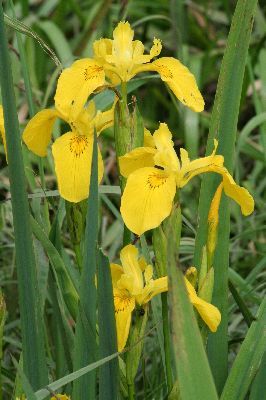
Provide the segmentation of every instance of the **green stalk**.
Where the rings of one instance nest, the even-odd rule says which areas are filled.
[[[219,144],[217,153],[224,156],[225,165],[232,173],[234,161],[234,150],[242,87],[248,50],[254,15],[256,10],[257,0],[239,0],[234,14],[220,73],[211,120],[206,155],[210,154],[213,148],[213,138],[218,139]],[[228,274],[229,252],[230,212],[228,201],[223,195],[220,207],[220,222],[218,232],[218,239],[214,259],[215,282],[213,296],[213,302],[219,309],[222,315],[222,321],[215,335],[210,335],[208,342],[208,353],[218,392],[221,393],[228,374],[228,336]],[[210,203],[219,181],[213,174],[203,177],[201,189],[199,207],[199,225],[196,238],[194,264],[198,268],[202,265],[200,261],[203,247],[206,243],[207,233],[207,226],[206,222],[209,210]]]
[[[129,400],[134,400],[135,396],[134,388],[134,384],[129,384],[128,387],[128,396]]]
[[[167,383],[168,395],[170,394],[173,387],[173,381],[171,359],[170,333],[170,325],[168,310],[168,293],[161,293],[162,313],[163,328],[164,348],[164,352],[162,352],[165,362],[165,371],[166,379]],[[167,241],[165,235],[161,226],[153,230],[153,246],[155,257],[156,276],[159,278],[167,275]]]
[[[135,148],[143,145],[144,129],[141,115],[140,114],[136,102],[133,102],[132,110],[129,110],[127,102],[127,82],[121,82],[121,95],[122,99],[117,101],[115,108],[114,125],[115,140],[116,152],[118,168],[119,170],[119,157],[125,154]],[[131,232],[124,225],[124,232],[123,245],[130,243],[131,239]],[[122,194],[126,184],[126,179],[120,175],[120,182],[121,192]]]
[[[170,323],[168,315],[168,297],[167,293],[162,293],[161,296],[162,307],[163,327],[164,342],[165,360],[166,375],[167,383],[168,395],[170,394],[173,387],[172,369],[171,362],[171,356],[170,335]]]
[[[11,62],[9,58],[6,35],[4,25],[4,18],[2,4],[0,0],[0,78],[5,124],[9,171],[11,197],[15,238],[16,257],[16,261],[18,280],[22,341],[23,361],[24,371],[33,389],[37,389],[42,386],[46,385],[48,381],[48,376],[45,356],[43,330],[43,322],[40,310],[40,300],[37,292],[38,288],[35,260],[32,243],[32,235],[30,227],[30,216],[28,202],[25,187],[25,179],[18,122],[11,69]]]
[[[2,362],[3,356],[3,347],[2,349],[3,341],[3,335],[4,327],[6,316],[6,307],[4,299],[0,288],[0,371],[1,371]],[[2,377],[2,373],[0,372],[0,400],[3,400],[3,393],[2,388],[3,390]]]

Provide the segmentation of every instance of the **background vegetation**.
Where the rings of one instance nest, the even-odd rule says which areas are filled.
[[[20,0],[13,3],[5,1],[5,13],[11,17],[15,16],[46,42],[56,55],[63,67],[69,66],[76,58],[92,56],[92,43],[96,38],[111,37],[114,26],[121,20],[129,20],[137,37],[150,49],[154,37],[162,39],[163,47],[162,55],[177,57],[193,71],[206,103],[205,111],[198,114],[182,107],[159,79],[148,77],[135,79],[131,84],[146,127],[152,130],[157,129],[159,121],[166,122],[173,133],[176,150],[185,146],[192,158],[205,155],[211,116],[220,68],[235,7],[237,1],[223,0],[179,1],[147,0],[117,1],[71,0],[67,1],[53,0],[38,1]],[[236,205],[230,203],[231,219],[229,280],[229,325],[228,329],[229,363],[231,367],[253,317],[265,295],[266,255],[265,231],[266,227],[266,170],[265,166],[266,142],[266,32],[265,3],[261,1],[256,11],[242,88],[234,158],[235,180],[249,190],[255,199],[256,209],[252,216],[243,219]],[[13,225],[8,172],[3,146],[1,145],[0,197],[0,286],[3,291],[8,312],[3,332],[0,398],[11,399],[16,382],[18,387],[21,383],[17,373],[21,349],[21,336]],[[20,36],[25,50],[25,61],[20,52],[16,29],[24,30],[13,21],[6,20],[17,108],[21,132],[32,114],[42,108],[52,106],[56,82],[60,69],[51,56],[29,32]],[[31,213],[47,234],[54,235],[53,242],[58,239],[62,258],[72,272],[75,255],[65,214],[64,202],[58,196],[52,158],[50,152],[43,163],[44,177],[39,174],[40,161],[23,147],[25,170],[27,177]],[[34,249],[37,261],[41,306],[45,316],[45,339],[51,380],[56,380],[71,372],[67,351],[63,352],[65,344],[59,333],[58,318],[59,310],[51,289],[54,283],[49,273],[49,263],[43,243],[34,238]],[[157,331],[154,325],[154,319],[150,318],[141,364],[136,380],[136,392],[139,399],[162,399],[165,392],[165,380]],[[99,212],[101,216],[99,235],[101,247],[111,261],[117,260],[122,244],[123,226],[119,212],[120,200],[118,194],[104,193],[100,192]],[[198,218],[198,207],[201,181],[196,179],[183,189],[182,197],[183,229],[180,250],[180,261],[184,270],[193,264],[195,240]],[[102,184],[118,186],[113,130],[109,127],[99,138],[105,166],[105,172]],[[33,100],[29,102],[22,73],[26,63],[28,67]],[[255,382],[249,396],[253,400],[266,400],[266,395]],[[266,358],[265,355],[257,378],[265,382],[266,374]],[[104,109],[112,101],[107,95],[98,99],[98,105]],[[59,136],[64,127],[62,123],[57,122],[54,139]],[[56,220],[60,229],[60,235],[53,230]],[[147,244],[151,245],[151,237],[146,235]],[[227,87],[229,98],[231,87]]]

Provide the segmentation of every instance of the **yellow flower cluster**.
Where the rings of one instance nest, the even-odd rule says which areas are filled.
[[[32,152],[41,157],[46,157],[55,121],[58,117],[69,125],[68,131],[56,139],[52,145],[52,151],[60,196],[71,202],[79,202],[88,197],[90,180],[94,131],[99,135],[102,130],[114,124],[114,106],[106,112],[97,111],[94,101],[89,99],[95,90],[110,85],[124,84],[138,74],[145,72],[157,72],[180,102],[196,112],[204,110],[204,101],[199,91],[194,77],[189,70],[176,59],[171,57],[154,58],[160,54],[162,47],[160,39],[155,39],[148,55],[144,53],[144,44],[134,38],[134,33],[128,22],[120,22],[114,30],[112,40],[104,38],[94,42],[94,56],[76,61],[62,72],[57,83],[54,108],[41,110],[30,120],[23,133],[23,141]],[[162,123],[152,136],[149,131],[145,130],[143,147],[138,147],[119,158],[120,172],[127,180],[121,201],[121,213],[126,226],[133,232],[138,235],[157,227],[170,215],[177,190],[181,189],[195,176],[203,173],[214,172],[220,175],[222,179],[220,190],[239,204],[244,215],[250,214],[254,207],[253,198],[246,189],[237,185],[225,167],[223,157],[216,154],[218,144],[215,140],[212,155],[191,161],[186,150],[181,147],[179,159],[175,152],[171,133],[166,124]],[[122,265],[111,264],[119,352],[125,347],[129,332],[133,310],[149,302],[153,296],[168,290],[168,282],[166,276],[153,280],[153,268],[143,258],[139,257],[137,248],[131,244],[121,249],[120,256]],[[212,332],[216,330],[221,318],[218,309],[198,296],[192,284],[185,277],[185,282],[190,300]],[[98,151],[98,177],[101,182],[104,169],[100,151]],[[0,130],[5,147],[5,134],[2,108],[0,106]],[[67,395],[58,395],[52,399],[68,400]]]

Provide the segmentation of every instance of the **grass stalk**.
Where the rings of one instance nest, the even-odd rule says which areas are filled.
[[[0,78],[5,124],[9,171],[11,198],[13,214],[13,220],[15,236],[16,260],[18,279],[22,340],[23,362],[24,372],[33,388],[37,389],[43,385],[47,384],[48,378],[45,356],[43,330],[43,322],[40,310],[40,300],[37,290],[38,286],[36,274],[36,268],[32,242],[32,235],[30,227],[30,216],[28,202],[25,187],[25,179],[22,155],[19,129],[13,85],[11,63],[9,58],[7,42],[4,24],[4,19],[2,1],[0,1],[0,51],[1,55],[0,64]]]
[[[171,364],[171,356],[170,335],[170,323],[168,315],[168,297],[167,293],[162,293],[161,295],[162,309],[163,327],[164,343],[165,363],[166,375],[167,385],[168,395],[170,394],[173,387],[172,367]]]
[[[233,168],[235,142],[242,87],[249,44],[257,0],[239,0],[236,7],[221,68],[210,125],[210,129],[206,154],[210,154],[213,148],[213,139],[217,138],[219,143],[217,154],[224,155],[225,165],[231,173]],[[228,374],[228,346],[227,339],[228,317],[228,269],[229,255],[230,212],[228,201],[223,196],[220,208],[220,221],[218,233],[218,240],[214,258],[215,280],[213,298],[214,303],[219,309],[222,315],[222,320],[218,330],[215,335],[210,335],[208,343],[208,353],[218,392],[221,392]],[[207,226],[206,222],[211,200],[219,182],[216,176],[210,175],[203,178],[200,195],[199,212],[199,225],[196,238],[194,261],[194,265],[199,268],[201,261],[202,248],[206,244],[207,232]]]
[[[96,331],[96,308],[97,296],[95,282],[97,259],[98,214],[98,165],[97,136],[94,132],[94,138],[90,186],[89,192],[84,245],[83,265],[80,283],[80,304],[76,327],[74,357],[74,368],[77,369],[83,367],[88,364],[95,361],[97,356]],[[91,373],[76,380],[73,387],[73,397],[81,400],[94,399],[96,395],[96,371],[92,371]]]

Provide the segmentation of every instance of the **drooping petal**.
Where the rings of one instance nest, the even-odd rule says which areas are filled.
[[[51,140],[53,126],[55,121],[57,117],[61,117],[57,110],[53,109],[44,109],[36,114],[28,123],[23,133],[22,138],[25,143],[30,150],[37,155],[44,158],[47,154],[47,148]]]
[[[185,282],[189,297],[190,300],[193,305],[197,310],[199,313],[201,317],[212,332],[216,332],[221,320],[221,316],[220,312],[216,307],[209,303],[203,300],[198,297],[194,288],[190,282],[185,278]]]
[[[5,154],[7,155],[6,138],[5,133],[4,120],[3,109],[1,105],[0,108],[0,135],[1,135],[4,147]]]
[[[119,157],[119,164],[120,172],[122,176],[127,177],[136,170],[145,167],[153,167],[154,165],[154,156],[156,153],[156,149],[151,147],[139,147],[135,149],[128,153],[123,156]]]
[[[142,271],[139,265],[138,260],[138,249],[134,246],[130,244],[129,244],[122,249],[120,253],[120,259],[123,267],[124,273],[128,275],[133,277],[134,285],[134,291],[132,294],[132,289],[131,291],[132,295],[139,292],[143,287],[143,282]]]
[[[73,132],[68,132],[57,139],[52,146],[52,151],[54,158],[59,191],[61,196],[65,199],[71,202],[79,202],[88,197],[90,180],[93,143],[93,136],[84,136],[76,134]],[[99,150],[98,152],[98,180],[100,183],[103,173],[103,161]]]
[[[132,310],[133,311],[135,307],[135,298],[127,296],[123,291],[114,290],[114,301],[115,313],[116,323],[117,337],[118,351],[122,351],[126,344],[128,338],[131,321]]]
[[[146,71],[155,71],[159,73],[162,80],[166,83],[176,96],[182,103],[190,108],[194,111],[199,112],[203,111],[204,107],[204,101],[200,92],[197,85],[194,75],[178,60],[174,58],[170,57],[162,57],[149,64],[145,64],[137,68],[136,69],[135,73]]]
[[[105,81],[105,75],[103,67],[93,59],[82,59],[73,63],[71,67],[65,69],[61,74],[58,80],[57,88],[55,96],[55,103],[56,107],[65,117],[71,121],[77,119],[77,117],[83,108],[90,94],[98,87],[104,85]]]
[[[177,177],[177,185],[181,188],[187,184],[194,176],[207,172],[213,172],[215,168],[216,170],[223,166],[224,158],[220,155],[209,155],[211,156],[204,157],[197,159],[185,164],[185,166],[181,168],[180,172]]]
[[[51,397],[51,400],[70,400],[70,397],[66,396],[68,395],[56,394],[56,398],[55,396]]]
[[[166,277],[162,277],[155,280],[151,279],[149,282],[144,288],[142,292],[139,296],[136,296],[136,302],[140,305],[142,305],[148,303],[152,298],[158,294],[165,292],[168,290],[168,278],[165,276]]]
[[[237,203],[238,203],[241,208],[241,210],[242,214],[246,216],[251,214],[254,210],[254,200],[246,188],[238,186],[231,175],[229,173],[226,168],[223,168],[223,184],[224,190],[226,195],[231,198]]]
[[[146,167],[137,170],[129,176],[121,201],[121,213],[126,226],[133,232],[138,235],[140,235],[146,231],[159,226],[162,221],[170,214],[174,197],[176,192],[175,178],[174,174],[166,174],[165,172],[155,168]]]

